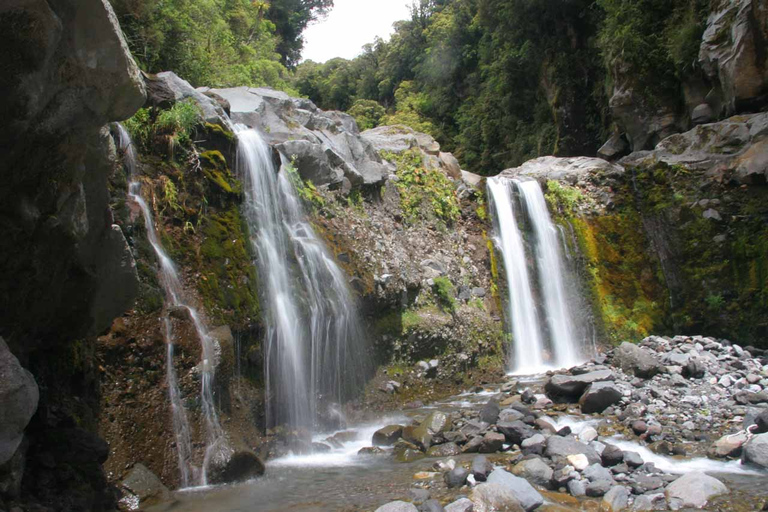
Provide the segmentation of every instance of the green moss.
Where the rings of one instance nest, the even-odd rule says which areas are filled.
[[[437,299],[440,306],[445,310],[452,313],[456,310],[455,288],[448,277],[438,277],[434,279],[433,292]]]
[[[219,124],[214,124],[206,122],[204,126],[209,133],[209,134],[221,137],[231,143],[235,141],[235,137],[234,133],[225,129]]]
[[[210,196],[220,202],[225,202],[229,199],[235,199],[242,194],[242,186],[240,182],[232,176],[225,159],[220,151],[206,151],[199,155],[201,166],[209,188],[211,192]]]

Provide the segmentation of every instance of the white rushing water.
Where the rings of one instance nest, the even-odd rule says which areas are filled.
[[[364,376],[364,340],[355,303],[349,290],[346,278],[307,219],[295,189],[294,182],[286,161],[278,173],[272,158],[272,150],[256,131],[238,126],[237,171],[245,190],[245,213],[261,279],[262,295],[266,304],[267,331],[265,349],[266,390],[268,399],[267,416],[269,426],[282,424],[313,429],[338,417],[338,405],[361,389]]]
[[[166,296],[166,306],[181,307],[188,311],[202,348],[201,375],[201,390],[200,395],[206,433],[206,448],[202,466],[198,472],[192,465],[192,453],[189,424],[182,402],[173,364],[173,334],[168,317],[164,317],[164,330],[168,346],[167,353],[167,377],[181,477],[182,487],[190,485],[194,473],[199,473],[197,484],[207,486],[207,470],[212,460],[228,449],[214,404],[212,388],[215,367],[216,347],[196,309],[184,301],[182,285],[174,263],[167,254],[159,240],[155,226],[152,211],[141,194],[141,183],[137,178],[136,168],[137,162],[135,149],[128,133],[122,125],[117,124],[118,144],[123,154],[124,167],[129,175],[129,196],[139,207],[143,216],[147,238],[153,249],[160,265],[159,277]]]
[[[517,375],[537,374],[553,368],[571,367],[582,361],[585,342],[581,339],[580,330],[574,327],[574,319],[566,284],[567,268],[564,264],[558,231],[550,217],[544,197],[538,182],[497,178],[488,179],[487,185],[494,225],[494,242],[502,257],[508,289],[508,319],[511,325],[513,337],[510,372]],[[521,229],[522,223],[530,224],[532,231],[531,241],[527,244]],[[536,300],[540,295],[543,303],[540,312]],[[529,270],[529,256],[536,261]],[[520,195],[519,204],[515,196]]]

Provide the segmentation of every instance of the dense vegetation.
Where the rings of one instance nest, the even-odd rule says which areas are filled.
[[[411,19],[399,22],[390,42],[374,41],[354,60],[335,59],[323,64],[305,62],[297,68],[294,86],[324,109],[349,110],[363,126],[400,123],[431,133],[469,169],[487,175],[539,155],[552,154],[564,156],[594,154],[607,135],[611,124],[607,107],[614,75],[635,76],[643,93],[673,97],[673,103],[682,99],[681,80],[695,71],[696,54],[710,2],[701,0],[419,0],[413,4]],[[375,112],[369,101],[377,101],[387,112]]]

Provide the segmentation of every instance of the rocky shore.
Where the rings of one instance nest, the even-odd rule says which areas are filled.
[[[768,477],[768,359],[764,351],[702,336],[651,337],[637,345],[625,343],[584,365],[562,372],[551,372],[540,381],[508,380],[484,406],[451,414],[436,411],[410,425],[390,425],[376,432],[366,453],[392,454],[397,461],[408,462],[427,457],[437,457],[432,473],[415,475],[416,487],[403,500],[384,504],[376,512],[422,511],[561,510],[678,510],[682,509],[759,510],[766,504],[759,490],[744,496],[734,493],[722,479],[708,474],[731,473]]]

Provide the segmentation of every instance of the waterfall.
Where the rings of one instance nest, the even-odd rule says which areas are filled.
[[[136,171],[137,158],[135,148],[128,133],[122,125],[117,124],[118,144],[123,153],[123,163],[126,171],[129,175],[129,196],[139,207],[143,216],[147,238],[153,249],[160,265],[159,277],[166,296],[165,306],[187,309],[202,347],[202,360],[200,365],[201,381],[200,396],[206,432],[206,446],[204,458],[199,478],[199,485],[207,485],[207,471],[212,460],[227,449],[226,442],[214,405],[212,389],[217,347],[206,328],[196,309],[184,301],[182,285],[175,265],[165,251],[158,237],[151,210],[141,194],[141,183],[138,179]],[[181,477],[182,487],[189,486],[191,466],[191,446],[187,416],[182,403],[173,365],[173,335],[167,313],[163,322],[167,345],[167,377]]]
[[[584,359],[583,347],[589,343],[584,337],[584,331],[573,316],[574,305],[577,301],[569,294],[567,268],[563,260],[559,233],[549,214],[544,196],[538,182],[531,180],[514,180],[497,177],[488,180],[487,185],[495,231],[494,241],[503,259],[509,296],[508,305],[508,316],[513,335],[513,344],[511,372],[521,374],[539,373],[547,369],[574,366]],[[528,244],[524,239],[520,226],[530,227],[530,235]],[[528,258],[530,254],[536,262],[529,270]],[[540,314],[537,304],[537,298],[542,305]]]
[[[287,162],[277,171],[273,162],[271,149],[255,130],[238,127],[237,171],[245,190],[245,216],[249,226],[266,309],[265,365],[268,426],[285,424],[292,427],[314,429],[336,416],[337,405],[357,393],[363,386],[365,341],[355,304],[349,289],[346,277],[306,218]]]

